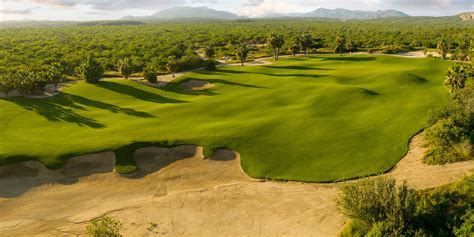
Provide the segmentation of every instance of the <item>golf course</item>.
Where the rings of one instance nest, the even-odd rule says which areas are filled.
[[[444,105],[448,98],[443,84],[450,62],[429,58],[416,59],[388,56],[368,55],[326,55],[321,54],[308,57],[286,57],[267,65],[249,67],[231,66],[219,67],[213,71],[200,70],[187,73],[170,82],[166,86],[157,88],[134,80],[106,79],[92,85],[82,81],[62,85],[61,93],[50,98],[38,99],[14,97],[0,99],[0,166],[31,160],[40,161],[49,168],[59,168],[70,157],[104,151],[115,151],[117,156],[117,170],[134,167],[133,150],[152,144],[167,147],[189,144],[203,146],[205,156],[218,149],[226,148],[240,153],[242,167],[246,174],[255,178],[317,182],[339,181],[383,173],[389,170],[406,154],[410,139],[421,130],[430,125],[427,119],[431,111]],[[192,90],[181,85],[191,80],[207,82],[213,86],[203,90]]]

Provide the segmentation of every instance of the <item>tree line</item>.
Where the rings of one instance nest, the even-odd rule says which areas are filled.
[[[165,59],[153,60],[138,60],[133,57],[124,57],[120,59],[112,66],[98,60],[99,56],[93,54],[88,56],[72,69],[73,73],[70,73],[71,69],[62,62],[54,62],[37,66],[25,66],[10,69],[0,74],[0,90],[8,96],[9,92],[15,89],[22,95],[42,93],[47,84],[58,84],[64,81],[67,75],[74,75],[90,83],[97,83],[107,70],[118,71],[126,80],[134,73],[139,73],[149,82],[156,83],[159,75],[163,73],[170,73],[174,77],[176,72],[198,68],[202,67],[209,70],[214,69],[218,63],[216,59],[223,48],[215,44],[205,44],[197,46],[195,50],[190,44],[187,48],[178,45],[182,53],[172,54]],[[288,37],[282,33],[272,32],[266,36],[265,41],[258,50],[269,49],[274,60],[279,60],[279,56],[283,54],[295,55],[302,52],[305,57],[326,45],[321,38],[310,32],[305,32]],[[439,39],[436,48],[442,60],[446,59],[448,54],[451,53],[451,58],[461,62],[466,62],[473,59],[474,49],[474,41],[468,37],[460,37],[454,44],[445,38]],[[231,55],[243,65],[249,58],[251,52],[255,50],[257,40],[247,40],[246,41],[236,42],[225,46],[229,51],[227,55]],[[469,77],[472,70],[469,64],[457,63],[449,72],[448,79],[445,84],[453,89],[463,87],[464,78]],[[358,43],[342,34],[337,34],[333,40],[332,47],[329,52],[341,54],[354,52],[358,50]],[[197,53],[200,49],[205,53],[203,58]],[[391,47],[390,52],[397,51]]]

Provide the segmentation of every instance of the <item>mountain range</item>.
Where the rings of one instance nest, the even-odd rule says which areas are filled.
[[[128,16],[121,18],[121,20],[155,20],[176,19],[192,18],[209,19],[237,19],[241,17],[231,12],[225,11],[219,11],[205,7],[175,7],[173,8],[167,9],[159,11],[153,15],[140,17]]]
[[[361,20],[373,19],[393,17],[408,17],[409,15],[400,11],[392,10],[365,11],[357,10],[349,10],[340,8],[334,9],[319,8],[313,11],[305,13],[300,13],[278,14],[266,14],[260,17],[265,18],[271,18],[294,17],[308,17],[327,18],[344,20],[348,20],[352,19]]]
[[[350,10],[338,8],[334,9],[319,8],[313,11],[305,13],[291,13],[285,14],[271,13],[267,13],[257,17],[258,18],[276,18],[299,17],[308,17],[327,18],[345,20],[353,19],[362,20],[383,18],[392,17],[407,17],[408,15],[402,12],[394,10],[363,11],[359,10]],[[129,16],[124,17],[120,20],[163,20],[191,18],[210,19],[243,19],[248,18],[226,11],[219,11],[205,7],[175,7],[168,9],[162,10],[152,15],[139,17]]]

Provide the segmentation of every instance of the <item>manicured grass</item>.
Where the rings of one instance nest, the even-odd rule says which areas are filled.
[[[51,167],[58,167],[67,158],[73,155],[118,148],[120,154],[130,154],[128,145],[143,142],[154,142],[167,145],[186,144],[202,144],[208,152],[219,147],[231,148],[241,153],[243,169],[252,177],[292,180],[317,181],[335,181],[384,172],[391,168],[406,152],[409,138],[427,125],[426,118],[430,110],[445,103],[446,97],[443,81],[449,63],[434,59],[410,59],[386,56],[359,55],[355,56],[320,55],[309,58],[282,58],[277,64],[254,67],[224,67],[212,72],[201,71],[187,74],[165,88],[153,88],[131,81],[113,80],[103,81],[96,85],[81,83],[66,86],[62,95],[47,99],[29,99],[17,98],[0,100],[0,165],[30,159],[38,160]],[[191,79],[204,80],[214,83],[214,88],[205,91],[191,92],[180,89],[178,82]],[[121,157],[121,165],[133,164],[127,157]]]

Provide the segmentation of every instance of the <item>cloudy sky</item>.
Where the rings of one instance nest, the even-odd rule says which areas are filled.
[[[391,9],[400,10],[412,15],[429,15],[433,16],[452,15],[462,12],[474,11],[474,0],[0,0],[0,20],[20,20],[24,19],[41,20],[85,20],[116,19],[128,15],[140,16],[152,14],[159,10],[176,6],[206,6],[218,10],[224,10],[251,17],[270,12],[282,13],[295,12],[308,12],[320,7],[331,8],[344,8],[354,10],[378,10]]]

